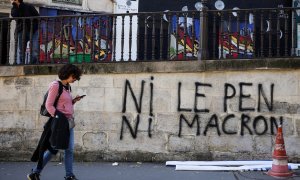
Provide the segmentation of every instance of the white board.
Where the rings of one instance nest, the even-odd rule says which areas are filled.
[[[198,170],[199,172],[200,170],[203,171],[255,171],[268,170],[272,168],[272,164],[266,164],[264,165],[253,165],[235,166],[204,166],[186,165],[176,165],[175,171],[176,170],[194,171]],[[292,170],[299,169],[299,164],[296,164],[290,163],[288,164],[289,170]]]
[[[168,166],[185,165],[203,166],[226,166],[224,165],[230,166],[247,165],[259,165],[272,164],[272,161],[167,161],[166,164]]]

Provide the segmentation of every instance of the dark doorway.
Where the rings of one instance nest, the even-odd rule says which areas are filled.
[[[8,21],[4,20],[1,20],[0,35],[0,39],[2,40],[1,43],[0,47],[1,49],[0,48],[1,56],[0,54],[1,60],[1,65],[7,64],[6,63],[8,58],[7,58],[8,56],[7,51],[9,47],[7,47],[8,33]],[[10,17],[9,16],[9,14],[4,13],[0,13],[0,18]]]

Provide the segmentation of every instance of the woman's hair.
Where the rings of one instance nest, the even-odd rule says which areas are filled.
[[[74,79],[75,77],[79,82],[80,78],[81,74],[82,76],[82,71],[76,66],[72,64],[68,64],[64,65],[60,70],[59,69],[58,76],[60,80],[65,80],[69,78],[70,76],[71,75],[72,75]]]

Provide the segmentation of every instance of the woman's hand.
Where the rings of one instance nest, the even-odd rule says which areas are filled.
[[[73,104],[77,103],[76,102],[81,100],[81,98],[78,94],[72,101]]]
[[[78,101],[79,101],[84,97],[87,95],[80,95],[82,96],[77,95],[72,101],[73,105],[74,104]]]

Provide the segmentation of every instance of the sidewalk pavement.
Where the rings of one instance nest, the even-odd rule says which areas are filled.
[[[266,175],[265,172],[259,171],[249,171],[245,172],[231,171],[175,171],[175,167],[165,166],[165,163],[161,163],[119,162],[117,166],[113,166],[113,162],[76,162],[74,165],[74,172],[79,180],[247,180],[251,179],[260,180],[274,180],[275,178]],[[36,164],[31,162],[0,162],[0,180],[26,180],[26,174],[30,172],[31,168]],[[50,162],[45,168],[41,176],[41,180],[63,180],[65,175],[64,166],[62,163],[56,162]],[[300,180],[300,170],[295,171],[296,176],[288,179],[291,180]]]

